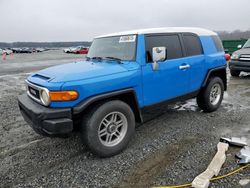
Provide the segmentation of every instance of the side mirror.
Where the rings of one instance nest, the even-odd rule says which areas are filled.
[[[241,43],[240,45],[237,46],[238,49],[241,49],[242,47]]]
[[[151,58],[153,58],[153,62],[164,61],[166,58],[166,47],[155,47],[152,49],[152,53],[153,57]]]
[[[153,70],[158,70],[158,62],[160,61],[164,61],[166,58],[166,47],[155,47],[152,49],[152,53],[153,65],[152,63]]]

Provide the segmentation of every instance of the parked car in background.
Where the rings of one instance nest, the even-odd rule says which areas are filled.
[[[66,53],[73,53],[71,52],[77,48],[78,47],[68,47],[70,48],[65,48],[63,51]]]
[[[77,54],[87,54],[88,52],[88,48],[86,47],[80,47],[82,46],[78,47],[73,50],[72,49],[72,53]]]
[[[241,48],[233,53],[231,57],[231,61],[229,62],[229,66],[230,72],[232,76],[237,77],[239,76],[241,71],[250,72],[250,39],[248,39],[246,43],[245,43],[243,47],[241,46],[237,47],[240,48]]]
[[[33,51],[33,49],[26,47],[25,48],[21,48],[23,49],[19,52],[22,53],[32,53]]]
[[[70,48],[67,48],[63,49],[64,54],[65,53],[68,53],[70,50]]]
[[[46,136],[72,133],[73,130],[80,131],[80,136],[83,141],[92,152],[102,157],[112,156],[122,151],[132,139],[135,131],[135,122],[143,123],[145,110],[154,109],[160,106],[162,107],[174,101],[184,100],[196,97],[198,106],[206,112],[212,112],[218,109],[223,99],[224,92],[227,88],[226,63],[225,54],[221,41],[216,33],[208,30],[197,28],[154,28],[150,29],[129,31],[100,36],[95,38],[89,50],[86,60],[48,68],[32,74],[26,79],[27,89],[26,93],[18,97],[20,111],[25,119],[37,133]]]
[[[12,48],[13,53],[21,53],[22,49],[23,48]]]
[[[77,47],[72,47],[63,49],[64,52],[67,53],[83,54],[87,54],[88,52],[88,47],[80,46],[75,46]]]
[[[5,54],[9,55],[13,53],[13,51],[9,49],[5,49],[4,48],[3,53],[7,53]]]
[[[23,48],[14,48],[10,49],[14,52],[12,53],[28,53],[37,52],[41,52],[45,51],[45,48],[31,48],[25,47]]]
[[[43,48],[35,48],[35,51],[38,52],[44,52],[46,50]]]

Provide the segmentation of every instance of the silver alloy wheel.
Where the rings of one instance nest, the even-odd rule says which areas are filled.
[[[222,92],[222,90],[220,84],[217,83],[213,85],[210,92],[210,103],[213,105],[217,105],[220,100]]]
[[[100,141],[104,146],[111,147],[116,145],[120,143],[124,138],[127,132],[128,127],[128,123],[127,119],[123,113],[115,111],[117,112],[112,112],[105,116],[102,120],[99,126],[98,131],[98,136]]]

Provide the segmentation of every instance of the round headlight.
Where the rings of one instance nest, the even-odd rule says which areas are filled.
[[[43,89],[44,90],[41,90],[40,96],[42,103],[46,106],[48,106],[50,102],[49,92],[47,90]]]
[[[235,60],[239,59],[239,55],[235,53],[233,53],[231,57],[231,59]]]

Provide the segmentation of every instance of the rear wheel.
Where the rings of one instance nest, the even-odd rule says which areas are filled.
[[[206,112],[211,112],[216,111],[219,107],[222,101],[224,93],[224,85],[222,80],[218,77],[214,77],[210,79],[209,82],[206,87],[201,91],[197,97],[197,102],[198,106]]]
[[[238,77],[240,75],[240,71],[234,70],[230,70],[230,74],[234,77]]]
[[[81,129],[81,137],[83,141],[88,147],[91,151],[101,157],[107,157],[112,156],[121,152],[128,144],[135,130],[135,118],[132,110],[129,105],[123,102],[118,100],[114,100],[100,104],[92,108],[92,109],[84,118],[82,122]]]

